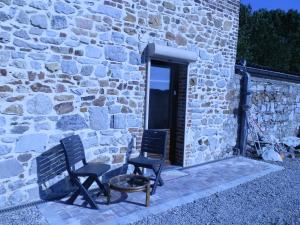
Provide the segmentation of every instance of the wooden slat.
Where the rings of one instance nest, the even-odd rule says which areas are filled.
[[[164,131],[145,130],[143,134],[141,147],[142,147],[141,151],[144,152],[153,153],[157,154],[164,155],[165,150],[166,146],[166,139],[167,133]]]

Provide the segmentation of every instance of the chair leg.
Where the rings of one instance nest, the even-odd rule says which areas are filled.
[[[100,189],[100,191],[101,189],[106,197],[108,194],[107,190],[106,189],[99,179],[100,178],[96,177],[95,180],[98,185]]]
[[[162,186],[164,185],[164,182],[162,178],[161,179],[161,174],[158,175],[159,185]]]
[[[153,167],[154,168],[152,168],[155,174],[156,178],[153,185],[151,192],[151,195],[155,194],[155,193],[158,183],[163,184],[162,180],[160,176],[162,170],[162,166],[161,164],[157,170]]]
[[[143,173],[138,166],[134,166],[135,168],[134,169],[134,173],[133,171],[134,174],[143,175]]]
[[[73,204],[76,199],[79,195],[81,193],[86,200],[90,205],[92,208],[97,209],[98,209],[97,205],[96,204],[87,191],[87,189],[91,186],[94,181],[94,179],[93,177],[89,177],[83,182],[85,183],[81,184],[78,178],[74,178],[73,180],[75,184],[79,189],[75,192],[74,193],[67,201],[68,204]]]

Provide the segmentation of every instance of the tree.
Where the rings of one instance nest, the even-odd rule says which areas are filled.
[[[239,35],[237,55],[237,59],[245,59],[252,64],[270,68],[276,70],[292,73],[300,74],[300,15],[297,11],[291,10],[287,12],[280,10],[274,10],[268,11],[264,9],[253,12],[251,7],[242,4],[240,10],[240,18]]]

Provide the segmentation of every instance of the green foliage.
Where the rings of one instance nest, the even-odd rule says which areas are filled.
[[[241,5],[240,12],[240,18],[239,35],[237,55],[237,59],[245,59],[252,64],[268,67],[277,70],[300,74],[300,15],[297,11],[291,10],[287,12],[280,10],[274,10],[268,11],[263,9],[258,11],[253,12],[250,6]]]

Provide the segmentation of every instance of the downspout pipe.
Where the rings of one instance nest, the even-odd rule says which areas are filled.
[[[248,137],[248,132],[249,128],[248,119],[249,111],[251,107],[251,93],[252,95],[251,86],[251,77],[249,73],[247,71],[246,62],[242,62],[242,66],[240,70],[242,77],[241,81],[240,102],[240,127],[239,132],[240,130],[239,139],[239,146],[238,146],[241,155],[245,155],[246,154],[246,150]]]

